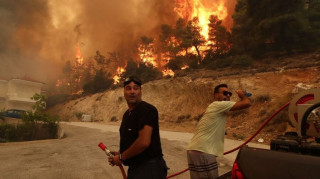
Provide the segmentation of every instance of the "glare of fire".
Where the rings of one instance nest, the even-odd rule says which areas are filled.
[[[174,76],[174,72],[170,69],[166,68],[168,69],[166,69],[162,71],[164,77],[165,76],[169,76],[173,77]]]
[[[114,82],[114,84],[118,84],[120,81],[122,75],[125,71],[125,68],[123,67],[118,67],[116,73],[113,78]]]
[[[62,81],[58,79],[56,83],[56,87],[60,87],[58,86],[62,85]]]
[[[82,65],[83,63],[83,59],[79,45],[76,45],[76,65]]]
[[[184,70],[190,67],[187,65],[183,65],[185,66],[181,67],[181,70]]]
[[[143,45],[140,45],[138,49],[139,50],[139,54],[141,61],[147,65],[152,65],[154,67],[158,67],[158,66],[155,59],[156,59],[155,54],[154,56],[153,52],[151,48],[148,50],[149,49],[145,49],[144,50]],[[154,44],[150,44],[151,47]]]
[[[176,5],[175,12],[177,12],[179,16],[185,19],[190,20],[195,17],[198,17],[200,27],[202,28],[201,33],[206,39],[207,41],[208,37],[208,27],[210,15],[215,15],[220,19],[222,20],[226,18],[228,13],[223,1],[224,0],[220,0],[217,4],[211,4],[214,2],[207,0],[176,0]]]

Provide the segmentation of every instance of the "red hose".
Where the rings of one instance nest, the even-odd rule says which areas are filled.
[[[125,171],[123,167],[123,165],[120,165],[119,167],[121,171],[123,178],[123,179],[127,179],[127,177]]]
[[[235,151],[239,149],[243,146],[250,142],[268,123],[281,111],[285,108],[291,103],[289,101],[288,103],[284,105],[270,117],[266,120],[260,128],[247,140],[242,144],[235,148],[229,151],[225,152],[224,151],[224,155],[226,155]],[[169,176],[167,176],[167,178],[171,178],[175,176],[179,175],[189,170],[189,168],[187,168],[177,173],[173,174]]]

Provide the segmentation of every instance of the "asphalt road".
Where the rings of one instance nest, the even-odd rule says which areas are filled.
[[[86,123],[80,122],[78,123],[66,123],[62,124],[65,133],[65,137],[61,139],[8,143],[0,143],[0,179],[6,179],[17,178],[28,179],[43,178],[54,179],[75,178],[80,179],[84,178],[89,179],[103,178],[114,179],[118,179],[123,178],[118,167],[112,167],[108,165],[107,157],[102,150],[98,147],[98,143],[102,142],[111,150],[118,150],[119,141],[118,126],[111,126],[92,123]],[[162,145],[165,159],[169,168],[168,175],[175,173],[187,168],[186,155],[186,147],[193,134],[188,133],[161,131]],[[224,157],[218,159],[219,165],[219,174],[221,175],[231,170],[232,164],[237,153],[235,152]],[[226,139],[225,151],[235,147],[242,143],[241,141],[232,141]],[[189,171],[174,178],[179,179],[189,178]],[[263,148],[268,146],[252,144],[251,146],[257,146]]]

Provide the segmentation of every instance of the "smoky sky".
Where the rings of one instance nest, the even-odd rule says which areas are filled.
[[[56,79],[62,70],[62,66],[69,60],[71,61],[75,59],[75,49],[77,44],[80,46],[84,59],[94,56],[97,49],[103,54],[113,51],[120,51],[124,53],[129,57],[136,55],[136,48],[135,43],[142,35],[153,36],[157,32],[162,24],[168,24],[173,25],[179,17],[174,11],[175,5],[175,0],[121,0],[117,1],[113,0],[70,0],[66,1],[58,0],[0,0],[0,79],[7,80],[13,78],[21,78],[25,77],[44,82]],[[232,11],[236,0],[227,0],[224,2],[231,2],[226,4]],[[122,60],[119,64],[124,65]]]

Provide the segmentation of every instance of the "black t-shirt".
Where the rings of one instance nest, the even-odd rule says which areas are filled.
[[[161,146],[159,131],[158,116],[158,112],[156,108],[150,104],[143,101],[139,102],[130,113],[128,109],[124,114],[120,128],[120,153],[124,152],[125,150],[129,148],[138,137],[139,135],[139,131],[143,129],[145,125],[151,126],[153,129],[152,131],[151,142],[148,148],[141,153],[127,160],[123,161],[123,164],[131,166],[136,165],[144,161],[149,160],[154,158],[158,158],[163,156]]]

